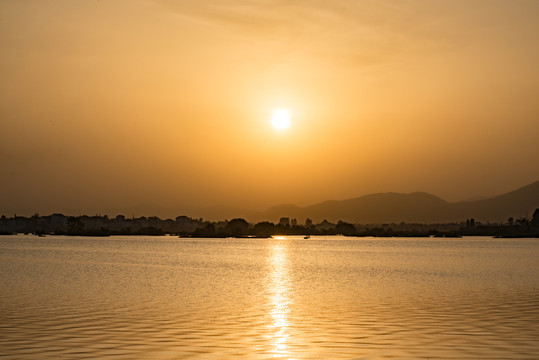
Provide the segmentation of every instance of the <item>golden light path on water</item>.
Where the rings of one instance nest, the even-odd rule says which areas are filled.
[[[289,321],[288,316],[290,309],[290,285],[289,268],[288,249],[285,237],[275,237],[269,249],[270,253],[268,257],[269,267],[267,286],[267,290],[270,322],[268,326],[268,337],[272,347],[272,355],[275,357],[284,357],[288,358],[290,355],[287,343],[289,336]]]

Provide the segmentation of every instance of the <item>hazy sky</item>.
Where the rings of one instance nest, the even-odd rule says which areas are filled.
[[[344,199],[374,192],[426,191],[450,200],[502,193],[539,180],[539,1],[465,1],[239,0],[171,1],[131,0],[92,1],[0,0],[0,213],[100,212],[147,203],[184,206],[227,205],[257,209],[285,202],[305,205],[328,199]],[[290,129],[276,131],[269,120],[275,108],[289,108],[292,122]]]

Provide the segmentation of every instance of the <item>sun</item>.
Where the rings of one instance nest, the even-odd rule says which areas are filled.
[[[274,110],[272,114],[271,121],[274,128],[281,130],[286,129],[290,127],[290,111],[287,109],[283,108],[279,108],[279,109]]]

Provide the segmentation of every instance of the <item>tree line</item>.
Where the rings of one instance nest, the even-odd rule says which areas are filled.
[[[295,218],[281,217],[277,223],[266,221],[251,223],[241,218],[219,221],[211,221],[183,216],[179,216],[174,219],[161,219],[157,217],[136,217],[127,218],[122,215],[110,218],[106,215],[86,216],[69,216],[61,214],[42,216],[38,214],[28,217],[14,215],[13,217],[0,216],[0,235],[21,233],[41,235],[101,236],[120,235],[176,235],[182,237],[255,237],[262,238],[277,235],[335,235],[358,236],[395,236],[418,237],[426,236],[451,237],[480,235],[485,236],[516,237],[539,237],[539,209],[536,210],[531,218],[522,217],[515,219],[511,217],[502,223],[483,223],[471,218],[459,222],[442,224],[393,223],[389,224],[354,224],[343,221],[332,223],[325,220],[315,224],[309,217],[301,224]]]

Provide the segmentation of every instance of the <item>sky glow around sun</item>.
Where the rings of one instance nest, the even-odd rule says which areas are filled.
[[[290,120],[290,111],[284,108],[275,109],[272,115],[271,120],[273,127],[279,130],[281,130],[289,128],[291,123]]]
[[[67,214],[130,214],[134,212],[173,218],[180,214],[195,215],[199,208],[218,205],[258,211],[279,204],[309,205],[331,199],[346,199],[372,193],[425,191],[448,201],[465,200],[480,195],[502,194],[539,179],[539,141],[539,103],[536,95],[539,88],[539,1],[522,0],[504,1],[481,0],[427,1],[331,1],[298,0],[284,11],[281,2],[237,0],[223,7],[223,0],[120,0],[110,1],[0,1],[0,204],[0,215]],[[287,176],[267,176],[276,172]]]

